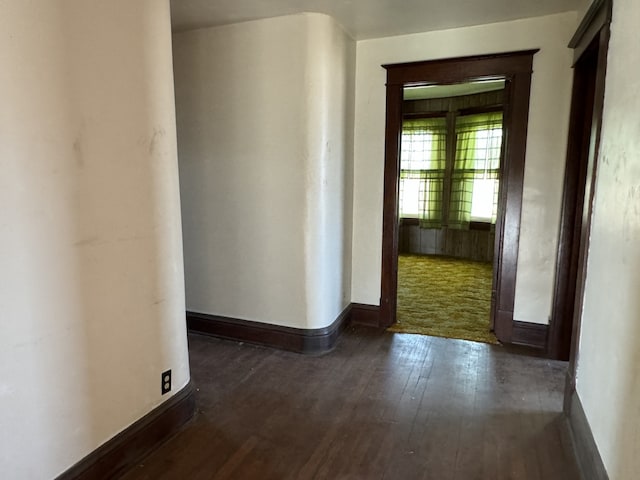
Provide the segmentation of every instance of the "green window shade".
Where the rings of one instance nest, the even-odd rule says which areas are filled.
[[[458,117],[456,121],[456,153],[451,178],[451,189],[449,215],[449,226],[453,228],[466,229],[471,221],[483,221],[495,224],[497,213],[497,206],[499,186],[501,149],[502,145],[502,112],[471,115]]]
[[[401,142],[400,189],[400,215],[404,217],[410,217],[419,218],[422,228],[440,228],[442,224],[442,208],[446,162],[446,141],[447,127],[445,118],[409,119],[403,122]]]

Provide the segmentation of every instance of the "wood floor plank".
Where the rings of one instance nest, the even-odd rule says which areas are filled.
[[[513,354],[502,347],[441,338],[391,333],[365,327],[349,326],[332,352],[319,356],[308,356],[190,334],[190,362],[199,411],[193,421],[135,468],[123,475],[122,480],[157,480],[266,479],[283,480],[329,479],[394,480],[428,479],[447,480],[574,480],[580,477],[566,438],[566,424],[561,412],[565,363]]]

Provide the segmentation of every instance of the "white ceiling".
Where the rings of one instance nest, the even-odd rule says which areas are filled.
[[[316,12],[331,15],[357,40],[498,22],[576,10],[580,8],[584,0],[171,0],[173,31],[221,25],[304,12]]]

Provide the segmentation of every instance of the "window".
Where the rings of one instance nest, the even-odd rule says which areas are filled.
[[[403,124],[403,129],[401,141],[400,192],[400,210],[401,216],[406,217],[420,218],[421,223],[434,227],[440,227],[442,219],[443,188],[446,168],[446,118],[439,117],[426,119],[406,120]]]
[[[451,179],[451,205],[449,215],[449,227],[467,228],[470,221],[480,221],[490,223],[495,223],[497,215],[497,205],[499,185],[500,160],[502,137],[502,112],[461,116],[456,119],[455,128],[456,142],[455,157]]]
[[[419,218],[422,228],[440,228],[443,224],[452,228],[467,229],[471,221],[496,223],[502,137],[502,112],[458,116],[455,120],[455,125],[452,132],[447,131],[447,123],[444,117],[403,121],[400,181],[400,216]],[[447,141],[455,142],[455,156],[447,158]]]

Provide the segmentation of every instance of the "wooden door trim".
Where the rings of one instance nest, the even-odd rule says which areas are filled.
[[[576,375],[582,312],[584,299],[590,232],[599,154],[604,106],[608,49],[610,34],[610,25],[612,13],[612,0],[606,0],[602,1],[596,0],[590,9],[578,30],[592,31],[582,26],[587,22],[599,21],[604,17],[606,22],[597,24],[598,29],[595,36],[582,35],[580,43],[569,45],[582,52],[579,61],[585,53],[589,54],[589,45],[593,45],[597,50],[597,62],[591,136],[587,167],[587,172],[582,217],[577,277],[574,297],[567,300],[574,302],[572,319],[563,319],[572,323],[572,330],[567,381],[565,392],[565,411],[570,415],[570,403],[576,384]],[[604,11],[604,14],[595,14],[591,11],[597,8]],[[560,323],[562,319],[556,319],[556,324]]]
[[[574,71],[569,130],[563,188],[561,213],[556,262],[553,300],[549,333],[548,357],[559,360],[569,360],[574,316],[573,310],[577,292],[578,274],[580,267],[580,245],[583,240],[581,235],[584,205],[589,200],[586,195],[593,180],[593,173],[590,169],[589,154],[595,110],[597,63],[599,52],[598,39],[594,39],[590,47],[584,50],[582,56],[574,66]]]
[[[612,16],[612,0],[594,0],[590,6],[575,33],[567,46],[574,50],[574,66],[599,34],[602,28],[610,24]]]
[[[456,83],[483,78],[505,78],[507,82],[504,105],[505,151],[501,188],[502,204],[496,225],[496,251],[494,257],[494,266],[496,270],[494,327],[497,337],[504,342],[511,343],[513,331],[513,312],[520,226],[530,91],[533,56],[538,50],[527,50],[515,52],[390,65],[382,65],[387,71],[387,82],[383,222],[381,291],[379,326],[386,327],[395,322],[397,297],[398,223],[398,198],[399,156],[402,115],[402,95],[404,86],[431,83]]]

